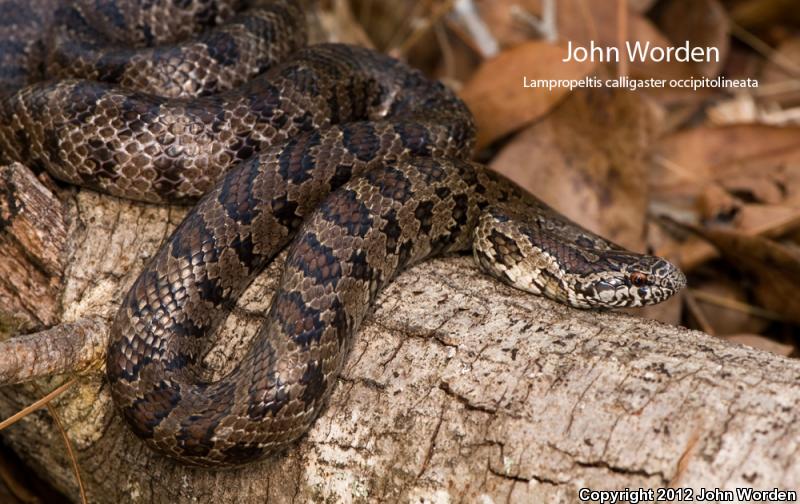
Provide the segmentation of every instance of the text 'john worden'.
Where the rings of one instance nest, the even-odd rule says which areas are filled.
[[[654,45],[648,41],[643,43],[639,41],[633,42],[627,41],[624,46],[626,59],[630,62],[718,62],[720,58],[719,48],[713,47],[692,47],[687,40],[684,45],[663,47]],[[592,40],[589,47],[574,45],[572,41],[568,41],[567,56],[561,61],[566,62],[574,61],[583,62],[587,61],[594,62],[620,62],[620,48],[612,46],[599,46]]]

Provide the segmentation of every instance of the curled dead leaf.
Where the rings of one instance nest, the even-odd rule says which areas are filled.
[[[800,207],[794,207],[770,205],[745,204],[740,208],[731,224],[732,228],[746,235],[754,236],[759,235],[767,237],[778,237],[786,235],[800,228]],[[679,245],[673,245],[661,250],[662,254],[672,257],[681,265],[684,271],[692,271],[700,265],[719,256],[717,249],[708,242],[698,237],[692,236]]]
[[[665,196],[696,198],[708,183],[720,183],[735,175],[743,174],[747,177],[762,177],[769,172],[793,171],[792,167],[797,165],[798,179],[800,179],[800,127],[775,127],[755,124],[749,125],[699,127],[672,134],[659,141],[654,150],[654,165],[650,171],[652,187]],[[795,177],[790,173],[779,177]]]
[[[748,303],[746,291],[741,283],[725,275],[718,275],[717,277],[701,280],[692,286],[691,293],[697,305],[703,312],[708,322],[713,328],[713,333],[719,335],[725,335],[745,332],[756,334],[765,331],[772,320],[762,315],[758,308],[752,306]]]
[[[752,292],[761,306],[784,317],[788,321],[800,324],[800,249],[760,236],[752,236],[736,231],[709,229],[697,229],[699,233],[714,245],[728,262],[747,276],[752,285]]]
[[[625,23],[624,29],[620,28],[619,0],[557,0],[555,4],[555,35],[564,46],[568,40],[577,45],[588,46],[592,40],[599,46],[618,46],[621,32],[625,34],[624,39],[633,43],[639,42],[664,47],[672,44],[643,13],[653,2],[647,1],[631,1],[623,18]],[[478,5],[481,15],[502,46],[511,47],[543,34],[529,20],[537,18],[541,20],[543,15],[542,2],[538,0],[479,0]],[[631,73],[640,77],[677,78],[691,75],[692,66],[679,62],[631,62]]]
[[[651,141],[653,129],[650,110],[637,94],[606,88],[577,90],[549,116],[520,133],[498,154],[490,166],[540,197],[566,215],[584,226],[634,250],[644,250],[644,228],[648,199],[646,176],[644,169],[644,153]]]
[[[525,81],[571,79],[580,79],[590,73],[594,67],[593,63],[561,62],[565,55],[565,48],[537,41],[532,41],[505,51],[496,57],[483,63],[461,92],[461,96],[468,105],[475,117],[478,128],[478,148],[483,147],[541,117],[567,95],[569,89],[564,87],[544,88],[529,88],[524,86]]]
[[[712,47],[719,50],[719,59],[693,63],[695,67],[701,75],[712,77],[720,72],[726,60],[730,45],[728,16],[718,0],[670,0],[665,6],[659,19],[659,26],[674,44],[680,45],[687,41],[694,47]]]
[[[800,21],[800,14],[795,0],[742,0],[737,2],[731,12],[731,18],[737,23],[748,29],[756,29],[764,27],[779,20],[792,20]]]

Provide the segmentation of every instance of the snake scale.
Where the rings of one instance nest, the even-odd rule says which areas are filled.
[[[450,90],[391,58],[370,50],[335,43],[305,47],[304,10],[293,0],[252,1],[196,0],[5,0],[0,2],[0,83],[5,91],[0,104],[0,151],[4,161],[21,161],[60,180],[121,197],[156,203],[199,202],[149,262],[126,295],[112,326],[105,367],[114,402],[134,432],[153,448],[184,463],[201,466],[231,466],[262,458],[301,437],[321,411],[359,326],[381,288],[401,271],[430,256],[471,250],[484,271],[520,289],[581,308],[636,306],[663,301],[686,284],[680,271],[664,259],[630,252],[577,226],[507,180],[468,160],[475,130],[469,110]],[[288,257],[268,315],[241,363],[219,381],[209,381],[199,363],[204,344],[254,277],[287,245]]]

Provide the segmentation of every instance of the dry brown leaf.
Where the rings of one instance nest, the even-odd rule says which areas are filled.
[[[710,184],[705,187],[699,197],[698,204],[698,209],[701,220],[705,222],[717,220],[728,221],[734,217],[741,208],[742,202],[725,190],[720,185]]]
[[[779,355],[788,356],[794,352],[794,346],[792,345],[784,344],[757,334],[738,334],[725,336],[724,339],[736,343],[749,346],[756,348]]]
[[[530,123],[545,114],[568,93],[568,88],[556,87],[552,91],[545,88],[527,88],[523,86],[524,79],[579,79],[590,73],[595,65],[590,63],[562,62],[566,49],[534,40],[504,52],[483,64],[462,90],[461,95],[475,116],[478,129],[478,148],[483,147],[495,140]]]
[[[657,0],[628,0],[628,5],[630,9],[634,12],[639,13],[644,13],[648,10],[655,4],[656,4]]]
[[[730,44],[728,35],[729,25],[727,14],[718,0],[670,0],[659,18],[659,26],[663,32],[675,45],[680,45],[687,41],[694,47],[715,47],[719,49],[719,61],[708,61],[693,64],[701,75],[712,77],[718,75],[726,60]]]
[[[539,0],[477,0],[475,3],[481,18],[487,25],[491,33],[497,40],[501,47],[506,48],[518,45],[540,36],[533,28],[521,20],[519,16],[515,16],[515,12],[523,12],[539,16],[541,12]]]
[[[800,206],[746,204],[742,206],[735,219],[734,223],[737,229],[749,235],[762,234],[771,237],[779,237],[800,228]]]
[[[732,173],[727,177],[719,181],[721,185],[729,194],[738,194],[749,201],[773,205],[777,205],[783,202],[786,196],[786,187],[780,179],[773,177],[774,173],[770,170],[758,173],[748,173],[749,170],[743,170],[742,173]]]
[[[761,236],[749,236],[739,232],[707,229],[697,230],[718,248],[723,257],[732,265],[748,276],[753,286],[753,294],[761,306],[782,316],[789,321],[800,324],[800,253],[795,249]]]
[[[514,180],[575,221],[627,247],[637,250],[644,250],[644,228],[648,197],[643,157],[651,139],[652,125],[650,110],[636,94],[607,88],[577,90],[548,117],[523,131],[500,152],[491,164],[492,168]]]
[[[800,207],[794,207],[763,205],[745,204],[741,208],[732,223],[734,228],[746,235],[761,235],[767,237],[781,237],[800,228]],[[672,257],[686,271],[691,271],[701,264],[719,256],[717,249],[707,242],[698,237],[690,237],[686,241],[677,246],[669,246],[664,249],[658,249],[660,254]]]
[[[737,23],[747,28],[754,29],[760,28],[781,20],[785,21],[793,19],[800,22],[800,12],[797,8],[796,0],[740,0],[734,7],[731,12],[732,19]]]
[[[615,46],[619,44],[620,33],[617,0],[558,0],[557,5],[557,14],[560,40],[571,40],[576,44],[588,46],[592,39],[599,46]],[[627,27],[624,40],[632,43],[639,42],[643,44],[650,42],[653,46],[665,47],[673,45],[668,38],[658,30],[653,23],[643,16],[630,11],[627,16]],[[630,62],[630,73],[635,76],[644,78],[649,77],[665,79],[687,77],[692,74],[692,66],[686,63],[676,62],[649,62]],[[623,47],[620,51],[620,57],[627,53]]]
[[[659,142],[654,150],[655,165],[650,173],[652,186],[663,196],[669,195],[696,198],[706,184],[724,180],[734,174],[760,174],[763,170],[800,164],[800,127],[776,127],[760,125],[738,125],[732,126],[700,127],[670,135]]]
[[[556,20],[558,40],[566,46],[566,41],[572,41],[576,45],[588,45],[593,39],[598,46],[617,46],[619,42],[618,0],[557,0],[556,5]],[[513,12],[522,11],[530,15],[542,17],[541,0],[480,0],[477,4],[482,17],[502,46],[511,47],[540,35]],[[643,5],[628,6],[626,40],[663,46],[671,45],[668,39],[642,14]],[[676,78],[691,75],[691,66],[681,63],[642,63],[638,62],[631,65],[632,74],[642,77]]]
[[[791,74],[785,66],[780,63],[783,61],[788,62],[793,65],[800,67],[800,36],[795,36],[784,41],[776,50],[773,56],[764,67],[761,77],[761,85],[769,85],[797,79],[799,76]]]
[[[782,43],[764,67],[761,77],[759,93],[765,101],[772,103],[779,103],[783,108],[800,106],[800,75],[791,73],[787,67],[800,68],[800,36],[795,36]]]
[[[721,335],[740,333],[744,332],[758,334],[765,330],[771,321],[739,308],[747,305],[747,296],[741,284],[723,275],[720,275],[713,279],[707,280],[698,285],[692,285],[692,291],[697,303],[702,310],[710,324],[714,329],[714,334]]]
[[[690,237],[675,249],[670,249],[667,251],[669,256],[673,258],[677,263],[681,265],[681,269],[686,273],[690,272],[702,264],[719,256],[717,249],[706,241],[698,237]]]

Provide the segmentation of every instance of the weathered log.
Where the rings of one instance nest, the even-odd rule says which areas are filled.
[[[19,163],[0,167],[0,259],[0,333],[4,332],[4,328],[35,327],[54,323],[59,309],[57,301],[61,286],[61,278],[65,265],[66,254],[64,250],[67,238],[65,217],[61,201],[34,176],[32,172]]]
[[[99,367],[53,403],[76,450],[89,502],[371,502],[423,500],[434,502],[574,502],[579,488],[742,487],[800,489],[800,465],[795,454],[800,444],[798,362],[715,339],[704,334],[619,314],[579,311],[521,293],[483,276],[467,257],[431,261],[402,274],[380,297],[374,314],[365,323],[327,409],[304,439],[285,453],[258,464],[224,472],[186,468],[154,454],[130,432],[113,409]],[[59,261],[66,266],[58,294],[47,300],[38,288],[18,290],[19,299],[0,308],[26,306],[37,318],[36,306],[57,303],[59,321],[108,320],[141,267],[186,210],[135,204],[81,190],[68,196],[65,213],[70,223]],[[4,439],[38,472],[76,501],[79,493],[60,435],[46,410],[40,410],[3,432]],[[272,265],[247,292],[204,360],[216,377],[228,370],[245,349],[266,308],[280,266]],[[7,417],[39,397],[31,384],[0,388],[0,415]],[[49,390],[66,379],[62,376],[37,381],[39,390]],[[0,199],[8,196],[7,186],[0,185]]]

